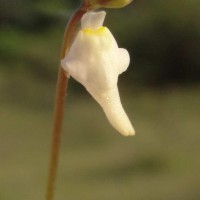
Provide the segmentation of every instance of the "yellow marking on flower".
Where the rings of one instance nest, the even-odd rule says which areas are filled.
[[[103,27],[103,26],[99,28],[94,30],[94,29],[87,28],[82,30],[84,32],[82,33],[89,34],[93,35],[93,34],[97,35],[105,33],[106,29],[106,27]]]

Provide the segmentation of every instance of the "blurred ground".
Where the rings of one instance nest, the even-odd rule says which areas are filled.
[[[177,89],[162,91],[151,90],[135,91],[131,89],[122,93],[122,99],[125,107],[137,131],[136,136],[127,138],[120,135],[109,125],[102,111],[88,94],[81,97],[69,93],[66,108],[65,124],[63,134],[59,172],[59,177],[57,181],[56,199],[64,199],[68,198],[72,200],[83,199],[91,200],[96,199],[119,200],[123,199],[152,200],[199,200],[200,175],[199,171],[200,163],[199,153],[200,149],[199,121],[200,115],[200,109],[199,105],[200,99],[199,87],[192,89]],[[1,102],[0,117],[1,124],[0,129],[1,164],[0,177],[0,198],[4,200],[15,199],[27,199],[31,200],[43,198],[46,181],[51,131],[52,113],[52,103],[42,109],[38,102],[34,107],[27,105],[32,96],[24,97],[25,105],[19,103]],[[41,102],[48,97],[43,93]]]

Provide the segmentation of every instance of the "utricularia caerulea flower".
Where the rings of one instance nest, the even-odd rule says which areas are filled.
[[[63,68],[76,80],[81,83],[99,104],[100,104],[112,126],[122,134],[126,136],[133,135],[135,132],[128,117],[127,116],[123,108],[120,100],[119,93],[117,85],[118,80],[118,76],[127,69],[130,61],[129,52],[125,49],[119,48],[115,39],[112,34],[107,27],[102,26],[105,18],[106,12],[101,11],[99,12],[89,12],[84,15],[81,20],[81,29],[78,33],[74,40],[70,49],[67,55],[61,62]]]

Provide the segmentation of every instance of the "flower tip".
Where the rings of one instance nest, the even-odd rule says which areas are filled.
[[[129,125],[126,129],[122,130],[121,131],[120,133],[124,136],[134,136],[135,135],[135,131],[131,124],[129,124]]]
[[[135,134],[135,130],[133,129],[129,131],[127,135],[128,136],[134,136]]]

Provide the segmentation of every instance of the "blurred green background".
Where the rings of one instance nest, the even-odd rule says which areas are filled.
[[[108,10],[105,25],[110,28],[118,41],[119,45],[128,49],[131,56],[131,64],[127,72],[120,76],[119,87],[123,104],[136,130],[137,136],[125,138],[118,134],[108,123],[101,109],[87,93],[83,87],[70,78],[66,104],[66,110],[56,194],[56,199],[87,200],[200,200],[200,122],[200,23],[199,0],[171,0],[165,1],[153,0],[149,1],[141,0],[136,0],[129,6],[119,10]],[[0,148],[0,200],[26,200],[44,199],[50,146],[54,97],[59,59],[59,52],[63,34],[67,21],[74,10],[79,5],[79,1],[71,0],[0,0]]]

